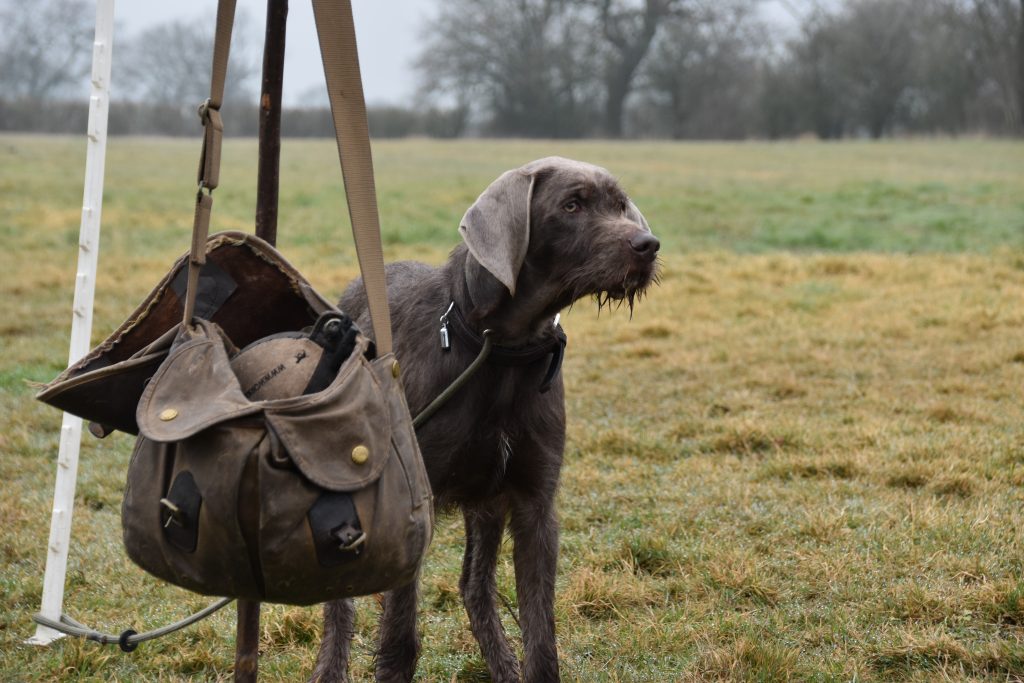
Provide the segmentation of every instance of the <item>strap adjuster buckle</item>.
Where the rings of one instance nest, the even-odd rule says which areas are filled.
[[[197,113],[201,121],[205,124],[209,117],[211,111],[219,111],[220,107],[220,104],[214,104],[211,98],[207,98],[197,107]]]

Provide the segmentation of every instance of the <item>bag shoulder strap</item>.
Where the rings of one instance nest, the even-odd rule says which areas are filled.
[[[211,95],[199,108],[198,113],[204,127],[204,134],[197,179],[198,183],[188,270],[188,277],[183,316],[183,323],[189,325],[194,315],[201,267],[206,262],[206,245],[212,208],[212,190],[218,186],[223,132],[223,125],[219,111],[222,102],[228,62],[231,36],[235,12],[236,0],[219,0],[212,62]]]
[[[362,86],[350,0],[313,0],[313,5],[354,240],[367,296],[377,349],[382,356],[392,351],[392,337],[372,161],[364,96]],[[219,112],[224,89],[236,0],[219,0],[212,70],[210,98],[200,107],[199,114],[205,129],[198,176],[199,188],[197,195],[184,316],[185,324],[190,323],[193,316],[198,287],[199,272],[205,260],[205,246],[208,235],[212,197],[210,193],[218,184],[223,127]]]
[[[376,345],[382,356],[392,350],[392,333],[386,291],[386,284],[371,152],[366,111],[350,0],[313,0],[314,15],[317,28],[353,234],[373,324]]]

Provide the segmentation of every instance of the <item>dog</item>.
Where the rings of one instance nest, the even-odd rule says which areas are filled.
[[[581,298],[595,296],[599,305],[633,305],[656,279],[659,243],[642,215],[609,172],[595,165],[551,156],[504,173],[487,188],[465,214],[459,227],[463,241],[440,268],[410,261],[390,264],[386,271],[395,349],[410,410],[414,417],[473,362],[486,331],[496,347],[487,363],[416,432],[438,511],[458,507],[464,516],[466,539],[460,591],[474,633],[494,681],[556,681],[559,677],[554,614],[554,600],[559,527],[554,507],[565,443],[564,390],[559,366],[565,339],[555,316]],[[378,681],[410,681],[420,652],[416,624],[417,582],[384,595],[375,673]],[[345,681],[355,612],[350,600],[326,603],[324,633],[312,681]],[[524,653],[522,666],[509,644],[496,609],[495,570],[506,522],[512,535],[515,580]],[[355,281],[344,294],[339,305],[365,330],[371,329],[362,281]]]

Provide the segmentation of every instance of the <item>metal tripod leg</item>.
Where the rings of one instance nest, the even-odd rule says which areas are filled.
[[[256,216],[255,221],[257,236],[272,244],[276,244],[278,203],[282,89],[288,0],[268,0],[260,106],[259,151]],[[239,683],[256,683],[258,672],[258,657],[260,606],[259,601],[239,600],[237,606],[236,650],[234,680]]]

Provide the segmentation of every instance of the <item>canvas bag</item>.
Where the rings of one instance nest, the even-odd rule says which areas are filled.
[[[206,128],[191,249],[117,331],[40,392],[39,399],[95,422],[89,429],[100,436],[115,428],[139,434],[130,463],[122,513],[125,547],[132,560],[156,576],[199,593],[294,604],[308,604],[397,588],[413,580],[430,539],[433,513],[430,490],[393,355],[368,141],[349,2],[313,0],[360,264],[367,290],[376,343],[356,332],[353,349],[327,388],[314,393],[261,401],[247,398],[230,363],[237,349],[267,336],[310,328],[322,314],[339,314],[270,244],[248,234],[223,233],[207,238],[213,188],[218,184],[221,127],[219,113],[234,6],[233,0],[220,0],[211,98],[200,112]]]

